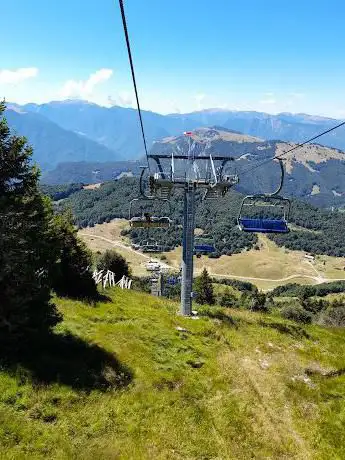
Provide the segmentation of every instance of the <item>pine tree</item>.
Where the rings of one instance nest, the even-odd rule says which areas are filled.
[[[31,147],[27,145],[25,138],[11,134],[4,116],[5,104],[0,102],[0,349],[5,349],[5,345],[23,343],[22,338],[48,330],[58,322],[60,318],[54,306],[50,301],[50,282],[49,273],[55,261],[56,253],[52,244],[52,221],[53,213],[49,198],[43,196],[38,189],[39,170],[30,163],[32,152]]]
[[[196,292],[197,296],[197,301],[199,304],[203,304],[214,305],[215,301],[213,290],[212,281],[205,267],[202,272],[201,276],[196,279],[194,291]]]

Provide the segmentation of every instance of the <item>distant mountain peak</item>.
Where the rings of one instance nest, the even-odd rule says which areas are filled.
[[[73,99],[58,100],[49,102],[48,104],[51,105],[56,106],[71,105],[75,105],[92,106],[99,107],[99,105],[95,103],[85,100],[81,99],[77,99],[71,98]]]

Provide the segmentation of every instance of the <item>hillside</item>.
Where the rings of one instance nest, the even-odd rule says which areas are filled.
[[[240,179],[237,189],[243,193],[259,193],[272,191],[276,186],[279,180],[279,166],[273,162],[266,163],[264,167],[256,169],[250,174],[246,174],[246,170],[253,168],[262,161],[283,153],[296,144],[273,141],[264,141],[259,138],[247,135],[220,127],[200,128],[194,131],[194,139],[203,143],[199,150],[202,154],[203,147],[207,145],[206,153],[219,154],[232,156],[237,160],[228,166],[228,173],[238,172]],[[345,203],[345,154],[338,150],[315,144],[311,144],[297,150],[285,159],[286,178],[283,191],[286,195],[303,199],[317,206],[328,207],[342,207]],[[106,163],[98,162],[60,163],[54,170],[44,172],[41,182],[53,184],[76,182],[91,183],[103,182],[115,178],[123,172],[130,172],[137,176],[142,162],[127,161]],[[152,148],[152,153],[162,153],[170,156],[172,152],[179,153],[188,151],[187,140],[182,136],[168,136],[159,141],[155,141]],[[179,169],[179,162],[175,160],[175,169]],[[166,169],[171,166],[165,163]]]
[[[111,301],[97,304],[95,308],[81,302],[55,299],[65,321],[58,327],[54,340],[0,370],[0,439],[1,457],[5,459],[77,458],[122,459],[187,459],[216,458],[229,459],[268,458],[311,459],[342,458],[345,447],[343,424],[345,391],[343,370],[344,330],[323,328],[316,326],[300,326],[273,316],[237,310],[212,310],[220,319],[203,316],[196,320],[176,316],[177,304],[135,292],[115,290],[110,293]]]
[[[72,162],[60,163],[53,169],[48,171],[44,171],[41,178],[41,183],[46,184],[69,184],[81,182],[85,184],[89,184],[113,180],[127,172],[135,175],[139,175],[142,162],[138,161],[118,161],[104,162],[84,161],[82,162]]]
[[[345,279],[345,258],[320,255],[316,257],[314,261],[307,260],[303,251],[288,250],[283,247],[279,247],[265,235],[258,235],[258,244],[252,249],[228,256],[224,255],[217,259],[204,256],[194,259],[194,270],[195,276],[199,275],[205,266],[212,277],[249,281],[260,289],[269,290],[278,286],[290,283],[311,284],[317,284],[333,280]],[[128,228],[128,221],[121,219],[116,219],[108,223],[99,224],[79,230],[78,234],[93,252],[103,252],[108,249],[114,249],[126,258],[134,276],[147,276],[146,264],[152,258],[157,258],[159,262],[168,268],[173,272],[177,272],[180,268],[181,260],[181,247],[164,253],[165,259],[160,261],[161,254],[152,255],[133,250],[130,246],[130,239],[121,235],[121,231]]]
[[[90,162],[101,162],[138,159],[144,156],[143,147],[136,109],[117,107],[106,108],[83,101],[72,100],[41,104],[29,104],[22,106],[11,104],[8,116],[10,126],[27,136],[35,148],[35,158],[43,170],[51,170],[60,163],[85,161]],[[260,152],[262,158],[279,149],[289,149],[289,144],[267,141],[272,139],[290,142],[301,142],[337,124],[339,120],[300,114],[286,114],[272,115],[254,112],[238,112],[216,109],[186,114],[163,115],[143,110],[143,118],[148,145],[156,150],[161,144],[156,144],[163,139],[177,136],[185,131],[214,126],[222,127],[222,136],[214,140],[215,147],[225,154]],[[343,195],[345,191],[343,154],[336,149],[345,149],[345,127],[320,138],[319,142],[323,145],[333,147],[329,149],[314,148],[315,153],[302,148],[290,163],[291,180],[288,184],[288,190],[306,198],[315,205],[332,206],[342,205],[344,201]],[[85,174],[85,167],[78,177],[74,163],[69,167],[65,164],[63,168],[66,173],[66,179],[81,183]],[[272,182],[273,173],[268,166],[264,171],[263,176],[268,175],[270,181],[263,183],[259,176],[255,177],[259,186],[268,185]],[[60,170],[57,171],[44,180],[50,183],[61,183]],[[249,163],[251,158],[246,156],[240,163]],[[244,180],[242,187],[243,191],[249,188]],[[232,136],[225,136],[225,132],[233,132]],[[92,182],[96,180],[87,172]]]
[[[187,130],[216,125],[264,139],[279,139],[283,141],[291,141],[300,142],[336,124],[337,120],[329,118],[300,114],[283,113],[275,115],[259,112],[248,112],[217,109],[210,109],[201,111],[184,114],[161,115],[150,111],[143,111],[143,118],[149,145],[155,140],[170,135],[176,135]],[[25,110],[40,114],[64,128],[75,132],[79,132],[111,149],[120,150],[128,159],[135,158],[144,153],[141,142],[136,110],[117,106],[107,108],[83,101],[70,100],[52,102],[40,105],[30,104],[23,106]],[[321,144],[345,150],[345,128],[325,136],[321,141]]]
[[[78,133],[67,130],[46,118],[36,114],[15,108],[6,110],[5,115],[9,125],[13,131],[27,137],[34,149],[33,160],[36,161],[43,170],[48,170],[53,168],[60,163],[66,162],[85,161],[90,162],[99,161],[104,162],[117,160],[121,159],[120,154]]]
[[[345,241],[339,229],[345,226],[345,214],[337,211],[333,212],[322,210],[297,200],[293,200],[291,208],[290,221],[293,225],[290,233],[285,235],[272,235],[268,237],[280,246],[295,250],[301,250],[317,254],[341,257],[345,257]],[[57,205],[57,210],[72,209],[76,224],[82,228],[100,223],[109,222],[115,218],[128,218],[130,201],[138,196],[138,180],[134,178],[125,178],[117,181],[106,183],[95,190],[79,190]],[[237,218],[243,196],[237,192],[231,190],[223,199],[202,201],[200,192],[197,196],[196,226],[211,234],[214,238],[216,249],[216,256],[235,254],[254,247],[257,242],[257,235],[240,231],[237,226]],[[151,229],[150,237],[154,238],[169,248],[180,246],[182,239],[182,231],[181,227],[183,208],[183,203],[180,192],[174,192],[171,197],[171,214],[168,208],[144,204],[144,206],[151,206],[149,210],[160,213],[168,213],[175,224],[168,229],[162,230]],[[132,242],[137,243],[148,238],[147,230],[136,229],[129,232]],[[140,209],[135,211],[140,213]]]
[[[254,168],[264,160],[280,155],[296,145],[272,140],[268,141],[246,135],[220,127],[195,129],[193,137],[197,142],[203,142],[203,146],[207,145],[206,151],[199,147],[200,153],[217,154],[235,157],[235,162],[228,166],[229,172],[238,172],[240,181],[237,189],[244,193],[268,193],[275,189],[280,179],[280,173],[278,165],[272,162],[247,174],[245,170]],[[345,204],[345,152],[315,144],[311,144],[298,149],[287,156],[285,162],[286,177],[282,193],[290,197],[302,198],[313,205],[329,207],[333,206],[338,207]],[[152,149],[152,153],[161,153],[169,155],[173,152],[188,151],[187,141],[183,136],[171,137],[155,142]]]

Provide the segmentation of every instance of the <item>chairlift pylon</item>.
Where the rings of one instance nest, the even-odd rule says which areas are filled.
[[[288,221],[291,204],[289,199],[279,195],[284,183],[284,166],[282,160],[278,159],[281,171],[281,177],[279,186],[272,194],[265,194],[249,195],[244,198],[241,205],[237,221],[239,229],[246,232],[267,233],[289,233]],[[279,211],[278,217],[275,212],[272,217],[272,214],[273,209]],[[252,213],[246,213],[245,210],[249,210],[251,208]]]

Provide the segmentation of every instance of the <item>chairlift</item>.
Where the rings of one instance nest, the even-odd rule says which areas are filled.
[[[147,253],[152,253],[163,252],[164,250],[164,246],[153,239],[148,239],[140,242],[139,247],[142,252]]]
[[[166,284],[173,286],[178,284],[178,282],[177,278],[173,276],[170,276],[166,278]]]
[[[283,185],[284,179],[284,168],[282,160],[279,158],[279,162],[281,170],[281,178],[279,186],[275,192],[268,194],[249,195],[244,198],[241,205],[238,217],[238,226],[240,230],[248,232],[265,233],[289,233],[288,221],[291,204],[289,199],[279,195]]]
[[[201,235],[203,236],[199,236],[195,237],[194,246],[194,255],[199,256],[208,254],[216,252],[216,246],[215,248],[214,238],[211,236],[205,235]]]
[[[132,200],[130,204],[129,217],[129,222],[131,227],[136,228],[169,228],[172,224],[172,220],[167,216],[154,216],[151,211],[144,210],[144,206],[149,203],[152,204],[152,201],[156,198],[147,198],[136,198]],[[140,210],[140,215],[134,215],[133,206],[136,203],[141,203]],[[170,212],[170,203],[168,199],[164,199],[163,202],[168,203]]]
[[[143,180],[144,174],[146,170],[146,167],[143,167],[140,177],[140,197],[134,199],[130,202],[129,217],[129,222],[131,227],[136,228],[168,228],[172,225],[172,220],[167,216],[155,216],[149,211],[145,210],[145,205],[152,204],[155,200],[167,203],[169,207],[169,215],[171,215],[171,206],[170,201],[166,198],[158,197],[150,195],[149,196],[145,194]],[[141,203],[139,215],[135,215],[135,213],[133,210],[135,203]],[[151,183],[150,188],[153,187]]]

